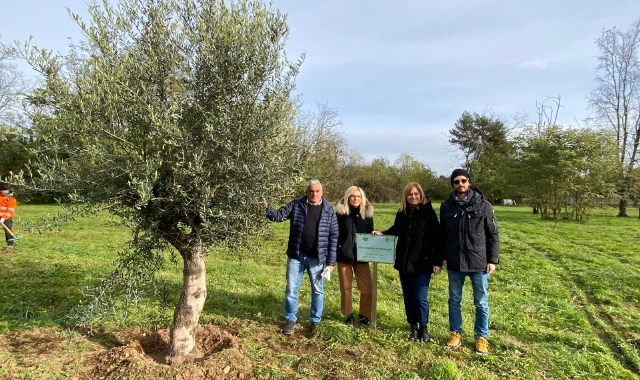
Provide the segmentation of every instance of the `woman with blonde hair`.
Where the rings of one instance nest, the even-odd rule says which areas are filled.
[[[353,276],[355,272],[357,288],[360,292],[360,299],[358,321],[363,325],[369,325],[372,311],[372,279],[370,267],[368,262],[358,262],[356,242],[356,233],[372,233],[374,229],[373,218],[373,208],[368,201],[364,192],[360,187],[352,186],[346,190],[343,198],[336,203],[336,211],[338,222],[339,232],[337,254],[338,271],[341,299],[341,311],[345,317],[345,324],[352,327],[354,323],[352,292]]]
[[[396,215],[394,223],[390,228],[382,232],[376,231],[372,232],[377,235],[387,234],[397,236],[396,254],[394,267],[399,273],[403,294],[406,317],[411,329],[409,340],[428,342],[430,337],[427,327],[429,316],[428,290],[432,273],[436,274],[440,273],[443,259],[438,237],[439,225],[438,219],[429,199],[425,195],[419,183],[411,182],[405,186],[401,205]]]

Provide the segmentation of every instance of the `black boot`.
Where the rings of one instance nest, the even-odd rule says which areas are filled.
[[[360,314],[358,314],[358,317],[357,317],[360,324],[361,324],[364,326],[369,326],[370,324],[370,320],[369,318],[364,316]]]
[[[426,325],[424,326],[421,325],[418,332],[418,339],[423,342],[425,342],[425,343],[430,341],[430,335],[429,333]]]
[[[414,342],[418,339],[418,332],[417,325],[413,324],[411,326],[411,330],[410,334],[408,338],[409,341]]]
[[[348,326],[351,327],[353,327],[354,323],[354,316],[352,312],[351,314],[347,316],[344,323]]]

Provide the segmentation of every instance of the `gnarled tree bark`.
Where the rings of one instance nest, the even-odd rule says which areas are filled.
[[[184,264],[183,275],[183,288],[179,302],[174,313],[174,319],[170,330],[169,357],[186,356],[196,352],[196,332],[198,325],[199,316],[203,309],[207,294],[206,283],[206,267],[203,255],[203,249],[200,244],[196,244],[196,246],[192,246],[187,252],[181,252]]]

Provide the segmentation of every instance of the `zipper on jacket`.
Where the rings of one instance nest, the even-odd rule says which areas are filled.
[[[472,218],[469,213],[467,213],[468,210],[472,210],[473,206],[472,205],[464,209],[455,204],[458,209],[461,213],[461,217],[458,223],[458,235],[460,250],[459,254],[460,258],[460,266],[459,270],[463,271],[462,270],[462,257],[467,250],[467,240],[465,236],[466,232],[465,224],[468,225],[468,221],[465,220],[465,215],[468,215],[468,219]],[[455,219],[457,216],[457,212],[454,217]]]
[[[352,216],[350,214],[349,216],[349,220],[350,218],[353,227],[352,230],[352,242],[353,264],[357,264],[357,259],[356,248],[357,250],[356,244],[357,224],[357,220],[354,220]]]
[[[465,210],[461,210],[461,218],[459,222],[459,232],[458,236],[459,240],[459,244],[461,248],[460,256],[463,256],[465,251],[466,251],[466,239],[464,235],[465,233],[465,222],[464,218],[465,214]],[[460,260],[460,264],[462,264],[462,260]],[[460,267],[459,270],[462,270],[462,267]]]

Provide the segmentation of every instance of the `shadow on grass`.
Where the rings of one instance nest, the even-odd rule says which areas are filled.
[[[76,264],[44,264],[35,260],[30,262],[23,261],[12,265],[5,264],[0,272],[0,326],[9,329],[49,326],[64,327],[64,320],[68,313],[80,300],[82,287],[88,285],[86,278],[94,275],[88,267]]]
[[[241,294],[219,289],[208,289],[207,300],[202,315],[210,314],[226,318],[249,319],[262,323],[275,325],[279,327],[284,323],[284,296],[285,284],[283,279],[282,290],[274,291],[267,289],[251,289],[250,293]],[[301,290],[298,302],[297,323],[308,327],[310,323],[310,299],[307,293]],[[378,311],[379,327],[394,330],[406,330],[409,325],[404,321],[396,321],[392,318],[388,317],[386,311]],[[323,323],[328,322],[343,325],[345,317],[341,314],[340,309],[325,302],[322,319]],[[356,327],[361,325],[357,322]]]
[[[41,328],[54,328],[66,330],[65,337],[70,338],[78,334],[108,349],[123,344],[114,334],[98,329],[90,331],[88,329],[71,327],[67,325],[67,317],[73,307],[77,305],[80,300],[82,287],[87,286],[86,278],[94,274],[85,266],[74,264],[62,264],[58,263],[47,265],[37,261],[27,262],[23,261],[14,266],[5,265],[0,274],[0,331]],[[42,340],[45,344],[50,338],[43,333]]]
[[[252,319],[267,323],[281,323],[283,319],[284,303],[284,289],[281,293],[277,293],[266,290],[263,292],[253,290],[249,293],[242,294],[220,289],[213,289],[209,286],[207,294],[207,300],[203,312],[205,314],[213,314],[228,318],[245,319]],[[300,307],[298,314],[299,319],[301,314],[309,313],[308,308]]]
[[[65,330],[71,335],[77,333],[107,349],[124,344],[117,336],[108,332],[108,326],[119,321],[119,315],[107,317],[105,326],[98,326],[92,330],[73,328],[67,325],[68,317],[72,310],[81,301],[83,287],[94,285],[108,275],[108,270],[98,270],[92,266],[66,262],[50,263],[24,260],[10,265],[4,265],[0,275],[0,333],[8,330],[29,329],[41,327],[51,327]],[[279,329],[284,321],[284,297],[285,279],[283,278],[281,288],[266,287],[258,288],[250,286],[236,290],[221,289],[225,282],[209,283],[207,299],[200,319],[201,323],[225,323],[232,319],[249,320],[264,324],[272,325]],[[148,323],[153,328],[168,327],[182,289],[182,283],[172,278],[168,283],[166,299],[163,303],[160,295],[149,293],[139,299],[140,311],[130,310],[129,316],[133,317],[132,325]],[[298,323],[308,329],[310,313],[310,300],[309,289],[302,288],[300,294],[298,315]],[[332,306],[325,304],[323,321],[329,323],[342,324],[343,318],[339,310]],[[386,326],[393,329],[406,327],[402,326]]]

